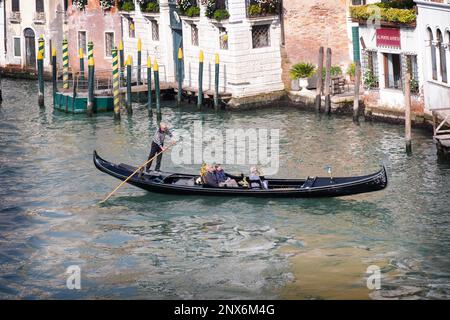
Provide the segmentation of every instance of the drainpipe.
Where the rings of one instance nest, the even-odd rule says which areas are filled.
[[[284,23],[284,19],[283,8],[284,8],[283,4],[283,0],[280,0],[279,9],[280,7],[279,17],[280,21],[281,35],[281,45],[284,46],[285,44],[285,34]]]
[[[7,33],[6,20],[7,22],[6,15],[6,1],[7,0],[3,1],[3,8],[4,18],[3,16],[4,22],[4,46],[5,50],[3,54],[5,55],[5,62],[6,62],[7,44]]]

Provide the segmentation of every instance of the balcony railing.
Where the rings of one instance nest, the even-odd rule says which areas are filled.
[[[10,22],[13,23],[20,23],[21,21],[21,15],[19,11],[12,11],[10,15]]]
[[[33,20],[35,24],[45,24],[46,20],[46,17],[45,12],[35,12],[34,20]]]

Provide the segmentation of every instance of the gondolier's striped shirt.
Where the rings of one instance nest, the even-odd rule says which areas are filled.
[[[161,149],[164,143],[165,137],[167,135],[169,135],[172,139],[172,132],[168,129],[167,128],[165,132],[161,132],[159,128],[158,128],[153,138],[152,142],[159,146]]]

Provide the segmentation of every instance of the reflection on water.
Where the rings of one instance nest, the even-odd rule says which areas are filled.
[[[387,165],[390,178],[388,189],[380,192],[336,199],[279,199],[201,198],[152,194],[129,186],[122,188],[106,205],[97,204],[118,182],[96,170],[92,163],[92,152],[95,148],[107,160],[136,164],[144,162],[156,123],[155,117],[149,119],[145,107],[136,105],[134,114],[115,124],[110,114],[89,118],[84,115],[68,115],[38,108],[35,82],[3,81],[4,104],[0,108],[0,296],[4,298],[219,298],[289,298],[324,299],[335,298],[382,299],[449,298],[449,225],[450,165],[436,158],[435,148],[429,135],[419,130],[413,130],[414,153],[410,158],[405,154],[402,127],[376,123],[363,123],[356,127],[350,119],[334,116],[330,118],[287,108],[231,113],[197,112],[193,106],[163,108],[163,119],[179,129],[190,129],[194,121],[202,121],[204,126],[224,130],[230,128],[255,128],[280,129],[280,177],[301,177],[325,174],[324,167],[331,163],[335,176],[375,172],[381,161]],[[366,267],[377,264],[382,270],[382,290],[372,292],[366,288]],[[66,288],[66,267],[79,264],[82,274],[82,291],[73,291]],[[171,171],[198,172],[197,165],[175,166],[166,154],[163,168]],[[247,172],[246,166],[230,165],[226,168],[233,172]]]

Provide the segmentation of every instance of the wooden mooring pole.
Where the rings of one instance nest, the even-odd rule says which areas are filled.
[[[331,94],[330,90],[331,84],[331,69],[332,53],[331,48],[327,48],[326,57],[326,67],[325,88],[324,92],[325,96],[325,113],[330,115],[331,111]]]
[[[38,40],[38,47],[39,53],[40,51],[44,60],[45,54],[45,42],[44,37],[45,36],[41,35]]]
[[[405,137],[406,151],[407,153],[411,153],[412,149],[411,140],[411,102],[410,81],[410,75],[408,71],[405,76],[404,90],[405,94]]]
[[[94,85],[95,85],[94,81],[95,77],[94,73],[95,71],[95,66],[94,59],[92,56],[88,61],[88,96],[87,109],[87,113],[90,117],[93,113],[94,105]]]
[[[129,54],[126,62],[127,74],[126,80],[127,88],[127,103],[126,101],[127,110],[128,114],[132,114],[132,58]]]
[[[353,121],[358,122],[359,118],[360,110],[359,99],[360,93],[361,73],[361,65],[359,61],[355,61],[355,77],[354,94],[353,115]]]
[[[200,50],[199,57],[199,65],[198,84],[198,98],[197,105],[199,109],[201,109],[203,104],[203,70],[204,58],[204,54],[202,50]]]
[[[120,85],[119,72],[118,51],[116,47],[112,51],[112,72],[113,80],[112,78],[113,84],[113,94],[114,114],[114,118],[117,120],[121,119],[120,118]]]
[[[63,57],[63,87],[64,89],[68,89],[69,87],[69,59],[68,46],[68,42],[66,38],[65,40],[64,38],[62,47]]]
[[[183,74],[182,68],[183,52],[181,46],[178,50],[177,77],[178,83],[177,102],[178,106],[180,106],[182,101],[182,90]]]
[[[321,111],[321,107],[323,84],[323,80],[322,76],[324,53],[324,48],[320,46],[319,52],[319,56],[317,74],[316,94],[315,107],[316,111],[320,113]]]
[[[58,91],[57,86],[57,61],[56,48],[52,48],[52,75],[53,99],[53,104],[55,107],[56,99],[56,95]]]
[[[43,69],[43,54],[41,50],[39,50],[38,53],[37,57],[38,77],[38,103],[40,107],[44,107],[44,88]]]
[[[124,49],[123,42],[124,41],[120,40],[118,48],[119,52],[119,56],[120,74],[120,80],[123,84],[124,78],[124,70],[125,64],[124,53]]]
[[[89,59],[94,58],[94,45],[92,41],[89,41],[88,44],[88,60],[91,60]]]
[[[142,59],[142,43],[141,38],[139,38],[137,44],[137,85],[139,86],[141,83],[141,77]]]
[[[219,55],[220,54],[216,53],[215,58],[215,76],[214,103],[214,109],[217,111],[219,108],[220,107],[219,102],[219,82],[220,64]]]
[[[159,67],[156,59],[155,57],[153,68],[154,74],[155,88],[156,108],[157,112],[157,116],[160,115],[161,111],[160,98],[160,91],[159,72]]]
[[[151,114],[152,112],[152,67],[151,60],[150,56],[148,56],[147,61],[147,108],[149,113]]]

